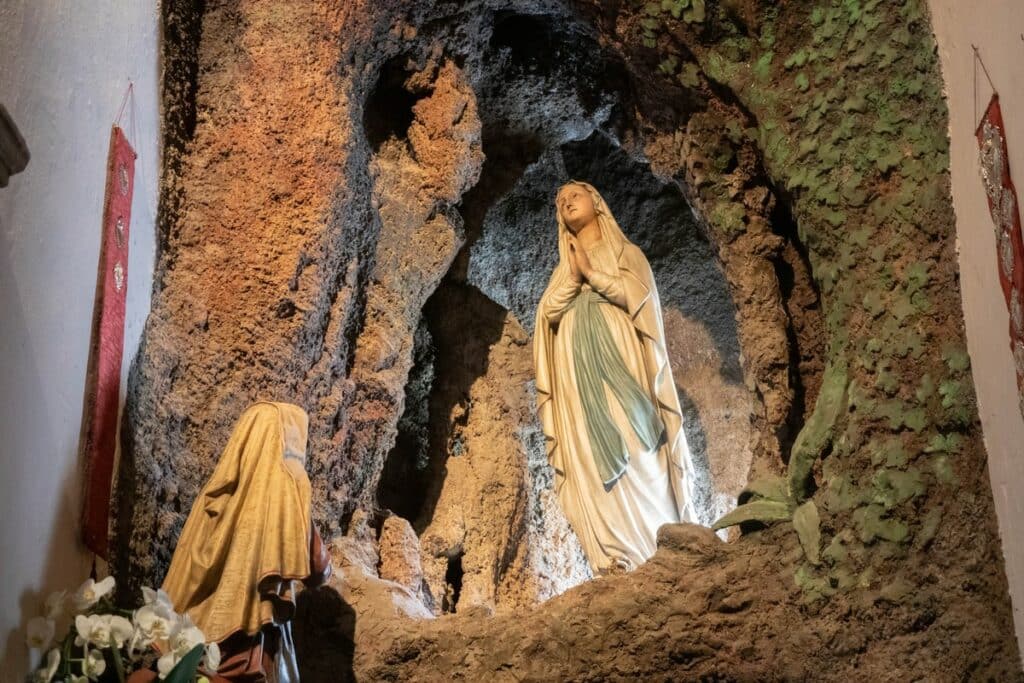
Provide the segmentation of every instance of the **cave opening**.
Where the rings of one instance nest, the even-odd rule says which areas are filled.
[[[551,17],[543,15],[533,15],[521,14],[509,11],[502,11],[495,16],[489,46],[491,53],[507,53],[507,71],[511,74],[520,74],[524,72],[540,75],[550,74],[559,60],[563,41],[558,40]]]
[[[641,153],[620,143],[620,132],[635,124],[624,114],[636,105],[624,67],[578,25],[556,30],[546,17],[499,12],[475,83],[485,160],[477,183],[463,195],[459,208],[466,240],[444,279],[422,310],[396,443],[387,456],[377,495],[378,504],[409,520],[422,542],[425,573],[436,599],[450,594],[452,558],[457,556],[462,601],[492,607],[536,603],[591,576],[552,492],[553,479],[535,414],[531,336],[537,304],[557,261],[553,200],[557,188],[571,179],[587,180],[600,190],[629,238],[647,255],[659,288],[674,375],[684,411],[684,429],[697,470],[695,489],[701,524],[709,524],[734,506],[750,469],[750,395],[741,370],[735,306],[712,244],[676,182],[656,176]],[[522,589],[525,574],[545,574],[529,592]]]
[[[773,188],[776,198],[771,215],[771,224],[774,232],[784,239],[783,247],[772,261],[789,324],[785,327],[789,346],[789,378],[793,393],[793,399],[779,435],[782,456],[787,463],[795,437],[811,413],[820,388],[824,366],[824,323],[821,311],[819,288],[813,277],[806,247],[800,238],[797,221],[792,212],[792,198],[777,188]]]
[[[414,73],[408,66],[406,57],[400,56],[388,60],[381,68],[377,82],[364,103],[363,126],[369,145],[374,152],[378,151],[383,143],[389,139],[405,140],[414,118],[413,107],[425,95],[408,86],[409,77]]]
[[[448,559],[447,566],[445,573],[445,592],[442,600],[442,604],[441,608],[443,613],[456,613],[462,590],[463,572],[462,560],[463,556],[461,552]]]
[[[428,316],[424,313],[414,336],[413,363],[405,388],[405,408],[398,422],[396,440],[385,460],[377,492],[378,505],[410,521],[416,529],[429,488],[428,469],[430,463],[430,411],[429,400],[435,377],[436,352],[428,323]]]

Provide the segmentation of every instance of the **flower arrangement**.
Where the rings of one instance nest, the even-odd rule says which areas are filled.
[[[158,679],[167,683],[187,683],[208,681],[199,670],[216,671],[220,663],[220,651],[217,643],[205,643],[205,636],[189,617],[175,612],[165,591],[143,588],[143,605],[134,611],[119,609],[113,604],[112,595],[115,584],[112,576],[97,582],[90,578],[70,597],[71,609],[65,612],[68,596],[66,590],[51,594],[45,601],[44,614],[28,621],[25,639],[30,649],[41,654],[40,666],[29,677],[29,683],[112,681],[152,680],[153,675],[143,678],[131,676],[137,672],[155,670]],[[61,640],[55,641],[58,621],[69,620],[67,632]]]

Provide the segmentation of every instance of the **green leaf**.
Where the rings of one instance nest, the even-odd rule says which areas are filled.
[[[839,188],[836,183],[822,184],[815,193],[814,198],[827,205],[834,206],[838,204],[840,200]],[[824,148],[821,153],[823,159],[826,154]]]
[[[800,92],[806,92],[809,87],[809,80],[807,74],[802,72],[796,76],[795,80],[795,84],[797,88]]]
[[[916,332],[912,331],[908,326],[902,328],[900,332],[893,336],[891,347],[898,357],[903,358],[909,356],[915,359],[919,359],[924,351],[925,347],[923,338]]]
[[[861,542],[869,543],[877,539],[881,539],[896,543],[903,543],[910,534],[907,525],[898,520],[885,518],[885,509],[882,505],[871,504],[854,510],[853,520],[858,530]]]
[[[799,502],[805,500],[807,485],[814,463],[832,439],[836,422],[848,407],[848,378],[845,363],[828,365],[825,369],[820,390],[812,413],[794,440],[788,467],[788,475],[790,495],[793,500]]]
[[[740,524],[744,522],[755,521],[766,523],[789,520],[792,515],[792,510],[789,504],[770,500],[755,500],[739,506],[713,524],[712,529],[717,530]]]
[[[843,189],[843,195],[848,205],[855,207],[863,206],[867,199],[868,195],[867,191],[850,180]]]
[[[823,502],[828,509],[833,512],[847,512],[862,502],[860,494],[852,484],[846,475],[836,475],[826,479],[826,487]]]
[[[933,507],[926,515],[923,521],[920,529],[915,536],[915,545],[919,548],[924,548],[933,540],[938,530],[942,517],[943,509],[940,507]]]
[[[825,220],[834,227],[838,227],[844,223],[846,219],[846,212],[830,209],[826,209],[823,213]]]
[[[779,475],[772,475],[749,482],[744,489],[744,492],[761,498],[779,502],[788,502],[789,497],[787,484],[785,478]]]
[[[841,106],[842,110],[847,113],[852,112],[860,113],[865,111],[867,107],[867,103],[862,94],[858,93],[847,98]]]
[[[876,375],[875,387],[879,389],[888,395],[894,396],[898,390],[900,384],[895,375],[891,373],[887,367],[880,367]]]
[[[929,279],[928,274],[928,264],[923,262],[915,262],[908,267],[905,273],[907,281],[907,288],[909,292],[913,293],[920,290],[927,284]]]
[[[784,65],[785,68],[789,69],[795,67],[802,67],[807,61],[807,54],[804,50],[800,50],[785,60]]]
[[[809,137],[802,139],[798,147],[800,156],[803,156],[811,152],[814,152],[818,147],[818,140],[812,137]]]
[[[793,524],[808,561],[815,565],[820,564],[820,519],[818,511],[813,500],[809,500],[797,507],[793,514]]]
[[[706,16],[705,0],[692,0],[690,9],[686,10],[683,14],[683,20],[688,23],[700,23],[704,21]]]
[[[873,502],[878,503],[888,510],[909,500],[924,494],[925,486],[919,472],[915,469],[904,471],[896,469],[881,469],[874,474],[873,481]]]
[[[125,669],[121,654],[116,642],[112,635],[110,638],[110,648],[113,657],[115,668],[119,683],[125,683]]]
[[[774,55],[774,51],[768,51],[758,58],[752,69],[755,76],[759,81],[766,81],[770,75],[771,65]]]
[[[966,371],[970,364],[969,357],[966,351],[953,345],[949,345],[942,350],[942,356],[950,370],[955,372],[960,371]]]
[[[833,565],[845,563],[849,553],[846,546],[853,536],[847,536],[850,531],[844,530],[835,535],[822,554],[824,558],[828,563]]]
[[[880,172],[885,172],[898,166],[903,157],[902,152],[897,148],[892,148],[887,151],[880,154],[876,160],[876,166]]]
[[[836,590],[827,576],[815,577],[813,568],[805,564],[798,569],[794,576],[795,583],[805,594],[805,601],[812,602],[823,599],[835,594]]]
[[[170,671],[164,681],[164,683],[193,683],[205,648],[203,644],[200,644],[195,647],[179,661],[177,665]]]
[[[864,296],[862,300],[862,306],[873,318],[878,317],[885,309],[885,305],[879,292],[875,289],[870,289]]]
[[[677,77],[681,84],[689,87],[694,88],[700,84],[699,69],[695,63],[687,62],[683,66]]]
[[[798,166],[789,177],[785,184],[786,188],[792,190],[806,184],[806,167],[802,166]]]
[[[950,408],[962,401],[963,386],[958,380],[944,380],[939,385],[939,393],[942,398],[941,404],[945,408]]]
[[[876,63],[879,68],[885,68],[891,65],[899,55],[891,46],[886,45],[877,49],[875,54],[876,58]]]
[[[905,296],[899,296],[890,304],[889,311],[896,319],[902,322],[915,312],[915,308],[909,297]]]
[[[946,484],[954,483],[955,477],[949,457],[945,455],[939,455],[934,459],[933,464],[935,475],[939,482]]]
[[[859,0],[845,0],[843,4],[848,12],[848,23],[852,25],[856,24],[862,16],[862,11]]]
[[[830,143],[824,143],[818,149],[818,156],[822,163],[822,166],[826,168],[833,168],[838,165],[841,159],[841,151],[839,147]],[[833,201],[827,203],[832,204],[837,203],[839,198],[839,187],[835,184],[831,184],[831,196]]]
[[[953,453],[957,452],[961,449],[963,442],[963,437],[957,433],[944,434],[935,434],[924,449],[924,453]]]

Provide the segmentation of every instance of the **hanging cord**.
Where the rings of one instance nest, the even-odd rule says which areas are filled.
[[[980,55],[979,48],[973,44],[971,45],[974,55],[973,92],[974,116],[975,131],[980,123],[978,112],[978,65],[980,65],[985,77],[989,84],[993,94],[999,94]],[[1024,40],[1024,34],[1021,34],[1022,40]]]
[[[135,112],[134,91],[134,84],[130,80],[128,86],[121,103],[114,125],[120,126],[121,120],[127,105],[129,117],[129,142],[134,149],[136,142]]]

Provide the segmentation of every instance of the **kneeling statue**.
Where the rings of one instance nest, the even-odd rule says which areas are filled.
[[[299,406],[283,403],[258,402],[241,415],[213,473],[196,500],[179,539],[163,588],[179,612],[188,614],[211,642],[219,642],[223,656],[215,678],[256,683],[262,681],[293,682],[299,679],[289,622],[295,613],[296,581],[316,586],[330,575],[329,555],[311,520],[311,487],[305,468],[308,416]]]

